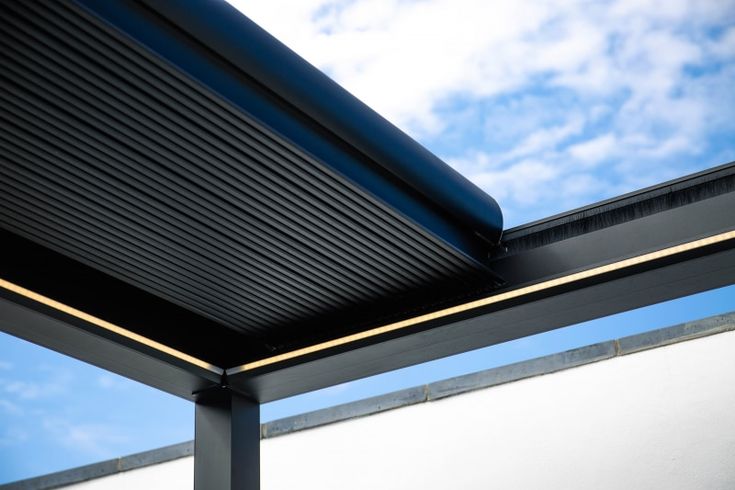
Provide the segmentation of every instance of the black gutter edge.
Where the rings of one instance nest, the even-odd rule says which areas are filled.
[[[692,174],[684,176],[555,215],[511,228],[505,231],[503,237],[503,245],[508,253],[517,253],[605,228],[721,195],[735,190],[735,161],[733,161]]]
[[[502,213],[496,201],[478,187],[317,69],[226,2],[215,0],[191,0],[172,2],[164,0],[138,0],[188,33],[336,135],[357,149],[433,202],[463,222],[490,243],[497,244],[501,238],[503,224]]]
[[[586,365],[613,358],[731,331],[735,331],[735,311],[727,313],[582,347],[563,352],[456,377],[348,403],[276,420],[261,424],[261,439],[267,439],[417,404],[428,402]],[[169,461],[193,455],[193,441],[182,443],[29,479],[1,485],[0,490],[47,490]]]

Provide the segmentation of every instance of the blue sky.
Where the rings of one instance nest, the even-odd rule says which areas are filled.
[[[422,1],[286,1],[234,2],[241,10],[495,197],[503,209],[509,227],[685,174],[735,160],[735,1],[723,0],[693,2],[632,0],[563,2],[430,0]],[[193,436],[193,405],[12,337],[0,334],[0,483],[186,440]],[[735,309],[735,287],[729,287],[352,383],[263,406],[265,420],[393,390]]]

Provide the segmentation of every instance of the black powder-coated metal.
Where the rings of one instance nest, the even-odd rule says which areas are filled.
[[[177,17],[164,7],[127,1],[0,3],[0,14],[0,278],[212,364],[211,370],[3,288],[0,300],[1,329],[191,400],[199,390],[222,383],[221,371],[401,319],[735,229],[735,173],[732,164],[506,232],[504,244],[487,259],[487,243],[393,173],[370,159],[371,152],[349,144],[354,135],[341,137],[216,52],[170,21]],[[730,240],[439,319],[244,371],[230,370],[229,387],[255,400],[264,402],[735,282],[735,244]],[[507,281],[497,290],[495,270]]]
[[[473,349],[722,286],[735,283],[735,243],[731,240],[538,293],[377,337],[228,377],[229,386],[262,402],[269,401]],[[735,163],[628,196],[572,213],[508,231],[507,251],[495,258],[494,265],[509,276],[508,290],[516,288],[735,229]],[[0,313],[0,329],[191,400],[195,391],[217,383],[218,376],[100,330],[21,297],[4,293],[4,307],[13,314]],[[143,326],[156,339],[190,353],[218,353],[217,347],[238,342],[199,334],[192,324],[185,328],[188,335],[179,335],[176,329],[187,321],[182,311],[170,310],[158,318],[166,328],[156,328],[157,321]],[[149,305],[139,311],[115,311],[112,291],[127,298],[126,283],[96,281],[100,286],[99,294],[90,300],[91,313],[112,312],[123,327],[139,323],[155,312],[164,313],[163,308],[136,295],[134,304]],[[58,254],[32,254],[35,248],[23,241],[17,245],[31,260],[14,269],[21,276],[34,269],[32,263],[42,263],[63,270]],[[30,276],[43,286],[43,267]],[[165,318],[180,315],[174,324],[166,324]],[[260,352],[261,359],[269,355],[262,346]],[[594,214],[597,224],[591,225],[588,221]],[[55,291],[63,292],[65,284],[60,284]],[[560,233],[559,225],[571,227]],[[75,263],[67,259],[70,272]],[[575,230],[575,225],[592,230]],[[223,326],[221,331],[235,333]],[[618,211],[629,217],[619,218]]]
[[[207,21],[202,21],[202,2],[198,0],[182,0],[175,2],[160,0],[142,0],[146,5],[197,39],[263,84],[276,92],[293,105],[316,119],[324,126],[360,150],[440,206],[446,209],[490,242],[498,243],[502,232],[502,213],[494,200],[459,173],[447,168],[445,164],[425,148],[394,127],[379,115],[333,81],[304,61],[288,48],[248,19],[240,15],[227,2],[206,2]],[[242,45],[257,47],[253,49],[242,49]]]
[[[388,334],[321,351],[257,369],[229,375],[229,381],[232,386],[265,402],[507,341],[735,283],[735,238],[719,243],[545,290],[462,313],[423,323]],[[735,162],[718,168],[603,203],[573,212],[508,231],[507,251],[494,258],[493,267],[506,277],[507,283],[498,294],[710,236],[735,230]],[[597,225],[590,225],[590,215],[596,215]],[[563,223],[569,227],[562,231],[557,227]]]
[[[196,402],[195,415],[194,470],[194,490],[256,490],[260,488],[260,427],[259,404],[243,397],[224,387],[216,387],[199,394]]]
[[[259,489],[259,404],[273,400],[735,282],[735,239],[730,239],[373,336],[327,347],[253,369],[242,365],[488,295],[510,291],[735,229],[735,164],[508,231],[502,248],[493,248],[502,234],[502,216],[494,201],[223,2],[137,0],[0,3],[0,299],[0,329],[195,402],[195,490]]]
[[[0,330],[72,357],[106,369],[187,400],[193,400],[192,393],[219,384],[222,373],[201,368],[156,350],[102,330],[96,326],[0,289]]]
[[[223,366],[251,360],[255,351],[279,352],[487,292],[497,285],[497,277],[487,266],[489,245],[425,196],[261,84],[234,68],[141,3],[122,0],[118,2],[12,2],[0,4],[0,227],[187,310],[203,318],[197,336],[212,322],[242,334],[241,344],[229,342],[210,357]],[[210,336],[222,340],[215,327]]]

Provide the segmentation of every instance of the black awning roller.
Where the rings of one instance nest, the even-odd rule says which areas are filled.
[[[140,0],[153,9],[322,125],[379,164],[491,243],[498,243],[502,233],[503,220],[501,210],[495,200],[407,135],[227,3],[222,1],[187,0],[174,2],[155,0]]]

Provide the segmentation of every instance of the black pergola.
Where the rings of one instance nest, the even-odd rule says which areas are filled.
[[[0,263],[0,328],[10,333],[196,402],[195,488],[200,489],[258,488],[259,403],[273,400],[735,282],[735,165],[731,164],[503,232],[501,212],[495,201],[222,1],[78,0],[63,2],[10,2],[0,4],[0,239],[4,258]]]

